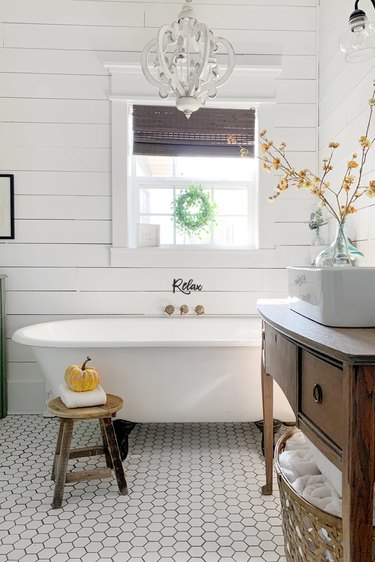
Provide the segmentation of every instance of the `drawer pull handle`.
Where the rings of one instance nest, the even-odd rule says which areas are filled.
[[[321,387],[319,384],[315,384],[313,388],[313,394],[314,402],[318,404],[321,404],[323,400],[323,392]]]

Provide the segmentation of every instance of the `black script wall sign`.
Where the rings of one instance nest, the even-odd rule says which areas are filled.
[[[177,291],[181,292],[186,295],[190,295],[192,291],[193,292],[198,291],[202,291],[203,286],[198,284],[194,283],[193,279],[188,280],[190,281],[185,281],[181,278],[177,278],[179,279],[173,279],[172,287],[173,289],[173,293],[176,293]]]

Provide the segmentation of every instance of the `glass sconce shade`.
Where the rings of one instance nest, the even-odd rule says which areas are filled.
[[[348,29],[342,35],[340,39],[340,49],[345,55],[346,62],[363,62],[375,56],[375,23],[369,21],[365,13],[361,10],[356,9],[350,16]]]

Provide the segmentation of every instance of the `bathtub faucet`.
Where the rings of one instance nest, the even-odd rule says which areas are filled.
[[[195,307],[195,311],[197,315],[197,316],[202,315],[203,315],[205,311],[203,306],[202,305],[198,305]]]
[[[180,310],[180,315],[184,315],[188,313],[189,309],[187,305],[183,304],[185,305],[181,305]]]
[[[173,314],[175,310],[174,306],[172,305],[167,305],[164,310],[164,312],[166,312],[169,316]]]

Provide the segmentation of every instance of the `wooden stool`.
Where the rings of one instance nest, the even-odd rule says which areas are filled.
[[[65,483],[69,483],[88,480],[112,477],[111,469],[114,469],[120,494],[125,496],[128,491],[112,420],[123,405],[123,401],[120,397],[108,394],[106,405],[76,408],[67,408],[59,397],[49,401],[48,408],[55,416],[60,417],[60,426],[55,453],[51,477],[55,482],[55,488],[52,508],[60,508],[62,504]],[[88,420],[97,418],[99,421],[103,445],[98,445],[70,450],[74,422],[78,420]],[[67,471],[69,459],[98,455],[105,454],[107,468],[99,468],[91,470],[75,471]]]

